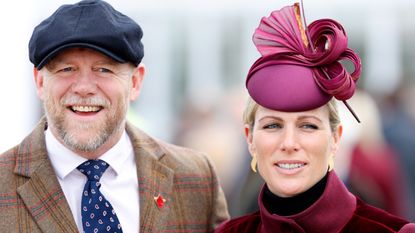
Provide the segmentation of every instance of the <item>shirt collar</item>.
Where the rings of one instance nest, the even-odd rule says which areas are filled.
[[[45,132],[45,138],[47,151],[53,167],[57,175],[60,179],[64,179],[68,174],[75,170],[77,166],[86,161],[87,159],[79,155],[67,148],[60,142],[56,138],[51,132],[49,128]],[[124,164],[132,153],[132,145],[130,140],[125,130],[124,131],[119,141],[109,150],[98,158],[106,162],[110,165],[109,169],[113,170],[117,176],[119,174],[123,171]]]

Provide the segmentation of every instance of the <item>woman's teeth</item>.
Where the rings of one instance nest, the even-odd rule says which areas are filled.
[[[285,169],[296,169],[304,166],[306,164],[302,163],[280,163],[282,164],[277,164],[278,167]]]

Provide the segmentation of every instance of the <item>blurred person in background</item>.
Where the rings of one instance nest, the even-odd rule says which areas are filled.
[[[368,204],[349,192],[334,170],[333,160],[338,148],[343,129],[340,121],[335,99],[345,101],[352,97],[361,71],[360,57],[347,47],[347,37],[341,25],[330,19],[317,20],[304,29],[299,3],[272,12],[270,16],[263,18],[253,37],[254,43],[262,56],[252,66],[248,74],[246,84],[250,97],[244,112],[245,134],[252,160],[251,166],[253,170],[257,169],[265,182],[258,196],[259,211],[223,223],[215,232],[294,232],[298,233],[323,232],[331,233],[338,232],[415,232],[415,225],[407,221]],[[354,70],[351,74],[342,66],[341,60],[349,60],[354,66]],[[358,119],[350,107],[350,112]]]
[[[408,217],[410,203],[406,178],[399,162],[399,157],[396,151],[384,138],[380,113],[377,104],[371,95],[363,90],[357,90],[353,97],[349,103],[353,106],[362,122],[360,127],[355,127],[356,122],[352,118],[345,115],[349,112],[344,106],[340,106],[340,113],[342,119],[343,127],[347,129],[352,128],[357,130],[351,135],[343,134],[341,145],[336,157],[336,171],[340,170],[347,169],[347,175],[343,179],[350,191],[368,203],[385,210],[393,214],[403,217]],[[346,141],[351,141],[351,143],[344,145],[346,137],[350,138]],[[343,153],[342,149],[347,147],[349,149],[347,153]],[[340,157],[346,157],[350,159],[343,159]]]
[[[405,175],[407,183],[404,186],[408,188],[410,203],[407,210],[409,218],[415,221],[415,168],[414,170],[415,158],[414,154],[415,148],[415,139],[414,135],[415,129],[415,108],[414,103],[415,85],[410,82],[404,82],[391,94],[383,98],[380,104],[380,110],[382,118],[383,130],[386,141],[391,144],[397,153],[401,171]]]
[[[106,2],[97,0],[85,0],[72,5],[63,5],[35,28],[29,43],[29,57],[34,66],[34,78],[39,98],[43,101],[45,113],[35,129],[18,145],[0,156],[0,232],[88,232],[211,232],[216,225],[228,218],[226,203],[211,162],[205,154],[156,140],[125,120],[129,103],[139,96],[146,69],[141,62],[144,52],[141,41],[143,33],[139,25],[130,18],[117,11]]]
[[[241,154],[249,154],[245,146],[245,140],[241,131],[243,125],[240,119],[243,111],[246,94],[240,86],[229,88],[221,98],[211,98],[208,100],[195,102],[189,98],[188,101],[184,101],[185,107],[179,122],[177,132],[174,138],[174,143],[199,150],[207,153],[211,158],[216,168],[221,187],[223,188],[227,200],[229,212],[231,216],[235,215],[239,209],[238,197],[244,182],[240,181],[245,179],[247,171],[239,168],[249,165],[249,156],[246,156],[245,159],[241,159]],[[222,104],[217,104],[219,100]]]

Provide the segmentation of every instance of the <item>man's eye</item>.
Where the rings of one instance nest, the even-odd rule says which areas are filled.
[[[66,67],[59,70],[61,72],[69,72],[75,70],[71,67]]]
[[[109,69],[105,68],[100,67],[102,68],[98,68],[97,71],[103,73],[109,73],[113,72]]]

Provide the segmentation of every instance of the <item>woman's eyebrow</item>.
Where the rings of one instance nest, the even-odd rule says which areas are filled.
[[[283,121],[283,119],[279,117],[270,115],[266,115],[261,117],[258,119],[258,122],[269,119],[280,120],[278,121]]]
[[[312,115],[303,115],[305,116],[300,116],[299,115],[298,120],[303,120],[309,118],[311,118],[317,120],[317,121],[322,122],[322,121],[319,117]]]

